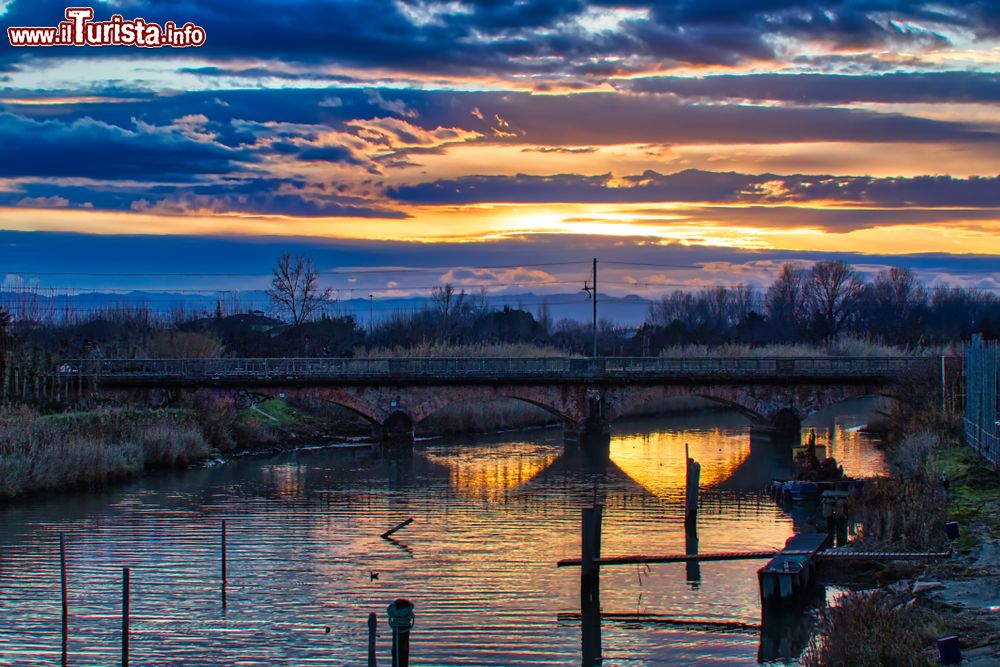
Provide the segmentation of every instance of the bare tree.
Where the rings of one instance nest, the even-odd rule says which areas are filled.
[[[766,311],[771,322],[775,327],[784,332],[782,338],[789,340],[794,339],[804,320],[805,300],[804,286],[805,278],[805,273],[802,269],[791,263],[786,263],[782,267],[773,284],[768,288],[765,298]]]
[[[913,271],[904,267],[893,267],[879,273],[875,278],[873,284],[874,296],[879,306],[885,314],[901,319],[905,319],[911,310],[925,305],[927,298],[926,290],[919,282]]]
[[[319,284],[320,273],[315,267],[311,258],[296,255],[293,259],[290,254],[284,252],[273,270],[271,286],[266,291],[271,300],[290,317],[293,325],[297,326],[308,320],[326,304],[333,300],[333,292],[330,288],[322,289]]]
[[[893,267],[878,273],[868,291],[870,297],[867,301],[869,326],[872,331],[882,337],[886,342],[899,343],[918,339],[923,333],[922,318],[926,309],[928,298],[927,290],[921,285],[912,270],[902,267]]]
[[[860,296],[865,288],[864,283],[850,265],[838,260],[826,260],[816,263],[810,271],[804,284],[806,301],[817,328],[816,334],[826,338],[833,338],[839,333],[846,320],[854,313]]]
[[[690,293],[677,290],[663,296],[657,301],[650,304],[647,321],[656,326],[669,327],[674,321],[678,321],[686,326],[691,327],[695,324],[693,314],[694,298]]]

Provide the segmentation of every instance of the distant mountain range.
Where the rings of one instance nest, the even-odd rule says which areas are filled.
[[[213,316],[219,306],[226,315],[243,312],[260,311],[270,314],[272,309],[270,300],[264,291],[186,293],[180,292],[88,292],[77,294],[21,294],[0,289],[0,305],[12,311],[15,315],[59,321],[87,316],[111,310],[143,308],[158,316],[182,315],[188,317]],[[552,322],[568,319],[589,323],[592,316],[592,304],[584,293],[540,294],[529,293],[486,296],[487,305],[497,309],[507,306],[526,310],[537,316],[547,306]],[[431,303],[427,296],[401,296],[374,299],[356,298],[336,301],[327,311],[332,315],[353,315],[362,326],[366,326],[370,316],[377,322],[394,314],[423,309]],[[598,315],[601,320],[608,320],[624,326],[637,327],[645,320],[651,300],[635,295],[617,297],[600,294],[598,301]],[[478,298],[477,294],[466,298]]]

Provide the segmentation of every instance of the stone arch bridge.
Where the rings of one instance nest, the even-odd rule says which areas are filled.
[[[889,395],[891,384],[908,371],[933,363],[924,358],[586,358],[469,358],[309,359],[85,360],[62,364],[59,374],[93,387],[96,392],[156,393],[168,389],[208,389],[245,406],[260,397],[310,398],[326,401],[352,410],[370,422],[377,437],[387,443],[413,443],[413,426],[438,410],[456,404],[515,398],[545,409],[563,422],[567,442],[591,443],[607,440],[610,422],[650,402],[679,396],[697,396],[736,408],[748,415],[755,424],[793,432],[809,414],[849,398],[875,394]]]

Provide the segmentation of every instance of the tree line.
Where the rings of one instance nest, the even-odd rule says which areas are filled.
[[[1000,337],[1000,298],[988,291],[945,286],[926,288],[909,268],[895,267],[881,271],[869,282],[851,266],[841,261],[820,261],[808,269],[790,263],[783,266],[772,284],[764,291],[741,287],[713,287],[694,292],[675,291],[662,297],[650,307],[645,334],[654,336],[656,345],[742,343],[748,344],[781,343],[824,343],[846,335],[865,338],[888,345],[911,347],[948,343],[966,339],[976,332],[990,338]]]
[[[76,322],[59,325],[13,319],[0,307],[0,378],[6,375],[12,363],[48,368],[59,359],[78,357],[351,356],[361,350],[404,349],[492,344],[529,344],[545,346],[567,354],[590,355],[591,323],[553,319],[544,303],[533,312],[517,306],[493,307],[484,292],[468,293],[449,284],[434,289],[426,305],[415,311],[399,312],[364,326],[353,317],[329,315],[331,292],[320,286],[320,275],[309,258],[285,255],[277,262],[268,292],[275,309],[270,315],[258,311],[224,314],[221,303],[214,314],[188,315],[168,323],[149,317],[149,313],[116,308]],[[869,281],[852,266],[839,261],[821,261],[807,268],[787,263],[766,289],[738,286],[672,291],[651,303],[645,323],[637,329],[602,320],[597,334],[600,355],[657,355],[670,346],[738,344],[752,346],[789,343],[822,344],[848,336],[907,349],[951,343],[980,332],[986,339],[1000,338],[1000,298],[987,291],[944,286],[924,287],[911,270],[897,267],[882,271]]]

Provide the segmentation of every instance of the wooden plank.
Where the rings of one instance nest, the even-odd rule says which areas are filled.
[[[948,558],[953,554],[949,552],[871,552],[849,551],[826,551],[815,554],[815,558],[823,560],[925,560],[943,558]]]
[[[657,564],[689,562],[744,560],[765,559],[774,557],[778,552],[768,551],[707,553],[694,555],[684,554],[650,555],[631,555],[615,557],[595,558],[593,563],[598,566],[641,564]],[[581,566],[581,559],[563,559],[557,562],[557,567]]]

